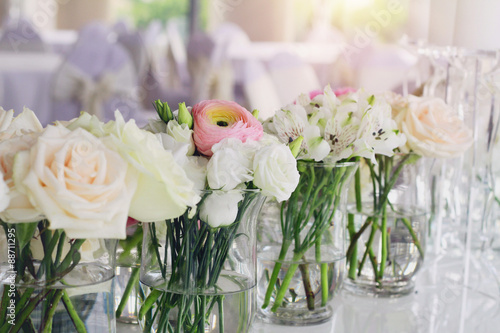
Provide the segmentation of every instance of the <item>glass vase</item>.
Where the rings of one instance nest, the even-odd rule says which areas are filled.
[[[311,325],[327,321],[333,315],[332,304],[334,297],[341,288],[345,274],[345,219],[347,192],[358,163],[322,163],[298,161],[300,180],[298,186],[287,201],[280,203],[268,201],[259,218],[258,231],[258,298],[259,316],[266,322],[284,325]]]
[[[139,285],[140,269],[142,245],[143,234],[142,225],[130,218],[127,227],[127,236],[125,240],[119,240],[116,253],[115,288],[116,321],[127,324],[139,324],[138,320],[139,306],[141,301],[139,297],[140,292]]]
[[[48,230],[48,220],[38,222],[9,224],[1,222],[1,232],[5,235],[2,246],[7,255],[0,264],[0,282],[3,286],[0,311],[0,332],[115,332],[112,279],[114,275],[116,241],[99,239],[69,239],[62,230]]]
[[[146,287],[144,293],[146,297],[139,314],[143,332],[188,332],[192,333],[211,332],[243,333],[248,332],[254,316],[256,275],[256,219],[265,199],[258,190],[249,190],[204,191],[199,206],[194,210],[189,210],[178,218],[161,222],[144,224],[144,231],[141,274],[141,283]]]
[[[424,261],[427,233],[429,197],[427,164],[414,154],[397,154],[392,157],[377,156],[377,164],[365,159],[355,177],[354,202],[347,205],[349,210],[347,227],[349,236],[349,246],[346,254],[347,258],[348,276],[345,285],[345,289],[355,294],[385,297],[396,297],[408,294],[414,289],[414,278]]]

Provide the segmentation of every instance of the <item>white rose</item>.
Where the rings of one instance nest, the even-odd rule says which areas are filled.
[[[0,169],[3,174],[3,179],[8,187],[9,203],[5,210],[0,211],[0,219],[6,222],[12,223],[21,222],[32,222],[37,221],[43,218],[42,212],[35,208],[26,195],[18,190],[14,183],[13,175],[14,161],[16,154],[21,151],[29,150],[36,141],[39,133],[29,133],[21,136],[15,136],[10,139],[4,140],[0,140]],[[17,176],[22,177],[18,171]]]
[[[253,157],[258,146],[257,142],[250,140],[243,144],[239,139],[231,138],[223,140],[212,147],[213,155],[210,159],[207,166],[207,178],[208,184],[211,189],[221,189],[226,191],[234,189],[241,184],[252,180],[252,165]]]
[[[238,203],[243,200],[243,196],[241,192],[236,190],[237,191],[220,192],[216,191],[209,194],[203,201],[201,205],[199,215],[202,221],[214,228],[230,225],[235,221],[238,213]]]
[[[70,130],[61,126],[49,126],[38,138],[29,151],[22,151],[17,154],[14,163],[14,183],[50,221],[50,229],[63,229],[69,238],[126,238],[127,211],[137,183],[137,176],[129,170],[128,164],[115,152],[106,147],[97,137],[82,129]]]
[[[61,122],[57,123],[64,126],[71,130],[76,130],[74,129],[80,128],[84,129],[89,132],[98,137],[101,137],[105,135],[104,124],[99,118],[86,112],[81,112],[80,117],[73,119],[68,122],[64,124]]]
[[[125,123],[122,115],[116,110],[115,115],[116,121],[111,121],[105,125],[105,131],[110,134],[104,138],[106,144],[120,153],[139,173],[138,187],[132,201],[129,213],[130,217],[143,222],[151,222],[174,218],[183,214],[188,206],[195,207],[200,198],[194,189],[194,185],[180,165],[176,161],[171,152],[165,150],[155,135],[138,127],[132,119]]]
[[[273,145],[265,146],[256,153],[253,163],[254,175],[254,184],[261,189],[264,196],[269,196],[274,197],[280,202],[288,199],[297,186],[299,181],[300,176],[296,166],[296,160],[288,147],[283,144],[278,145]]]
[[[470,147],[473,141],[471,130],[466,127],[462,120],[458,118],[452,108],[446,104],[443,100],[436,98],[422,98],[410,95],[408,109],[402,113],[399,119],[402,132],[406,135],[408,148],[420,155],[428,157],[441,158],[450,158],[460,156]]]

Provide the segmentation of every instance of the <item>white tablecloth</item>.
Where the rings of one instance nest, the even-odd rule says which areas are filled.
[[[32,53],[0,53],[0,106],[7,110],[13,108],[16,114],[20,113],[24,106],[34,110],[42,124],[46,124],[52,121],[52,100],[51,96],[52,78],[57,69],[61,64],[63,59],[59,55],[47,53],[42,54]]]

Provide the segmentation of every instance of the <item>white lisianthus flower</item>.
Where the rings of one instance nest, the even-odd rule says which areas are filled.
[[[297,170],[296,160],[288,146],[282,144],[277,145],[271,145],[262,147],[255,155],[253,163],[254,177],[253,183],[261,189],[264,196],[274,197],[280,202],[288,199],[297,186],[299,181],[300,176]]]
[[[207,168],[207,178],[208,184],[211,189],[220,189],[226,191],[234,189],[241,184],[252,180],[252,164],[255,153],[259,146],[257,142],[249,140],[245,143],[238,139],[234,138],[227,138],[216,144],[212,148],[213,154],[208,163]]]
[[[227,191],[229,192],[221,191],[216,191],[209,194],[207,196],[202,202],[199,213],[200,219],[211,226],[211,227],[216,228],[229,225],[235,222],[238,212],[238,205],[243,199],[243,195],[239,190]]]
[[[110,134],[103,138],[108,146],[120,153],[139,174],[138,186],[130,207],[129,216],[139,221],[146,222],[152,222],[174,218],[183,214],[188,207],[195,207],[200,198],[194,189],[194,185],[180,165],[176,161],[170,151],[166,151],[155,135],[138,127],[133,120],[125,122],[122,115],[116,110],[115,115],[116,121],[111,121],[105,125],[105,132]]]
[[[6,140],[0,140],[0,169],[3,174],[3,178],[8,188],[9,204],[4,210],[0,211],[0,219],[6,222],[12,223],[23,222],[30,222],[37,221],[43,218],[43,214],[39,209],[35,208],[26,195],[18,190],[14,183],[13,174],[15,156],[18,152],[28,150],[35,144],[39,133],[32,132],[27,134],[19,136],[15,136]],[[21,176],[18,171],[17,177]]]
[[[187,124],[180,124],[175,120],[170,120],[167,125],[167,134],[174,138],[178,142],[188,144],[189,149],[188,150],[187,155],[192,156],[195,151],[195,147],[193,137],[193,131],[189,128]]]
[[[61,126],[49,126],[38,138],[36,143],[28,150],[19,152],[15,158],[13,175],[15,186],[28,196],[33,205],[41,211],[50,222],[50,229],[64,229],[69,238],[126,238],[127,211],[137,184],[137,176],[129,171],[129,166],[117,153],[109,149],[95,136],[80,128],[72,131]]]
[[[148,124],[143,127],[143,129],[153,133],[155,134],[162,133],[166,133],[167,131],[167,125],[163,120],[159,119],[148,119]]]

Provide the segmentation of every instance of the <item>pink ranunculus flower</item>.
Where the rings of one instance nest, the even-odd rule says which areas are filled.
[[[263,134],[263,128],[260,122],[245,108],[234,102],[219,100],[206,100],[195,105],[192,109],[192,113],[194,122],[193,129],[193,137],[195,145],[199,152],[206,156],[213,156],[212,146],[217,143],[226,138],[236,138],[244,142],[249,139],[257,141],[260,140]]]

